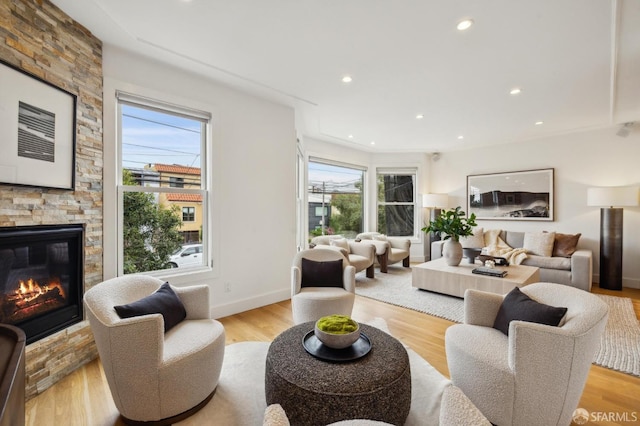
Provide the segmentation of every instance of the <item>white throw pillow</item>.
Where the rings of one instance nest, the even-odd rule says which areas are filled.
[[[466,237],[461,237],[459,241],[462,245],[463,248],[484,248],[484,233],[482,227],[475,227],[473,230],[473,235]]]
[[[374,240],[383,241],[387,241],[387,236],[383,234],[377,234],[379,235],[374,235],[373,238]]]
[[[330,245],[336,247],[342,248],[348,251],[349,251],[348,239],[344,238],[337,238],[335,239],[331,239],[330,241]]]
[[[536,255],[549,257],[552,255],[555,238],[555,232],[525,232],[523,246],[527,253]]]

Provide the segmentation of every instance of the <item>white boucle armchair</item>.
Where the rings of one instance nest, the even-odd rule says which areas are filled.
[[[351,265],[341,252],[320,246],[319,248],[304,250],[297,253],[292,262],[291,275],[291,300],[293,320],[295,324],[299,324],[310,321],[316,321],[323,316],[337,314],[351,316],[355,298],[355,267]],[[341,286],[326,286],[320,281],[318,286],[304,286],[303,279],[305,272],[303,268],[303,258],[317,263],[342,261],[342,271],[340,275]]]
[[[509,322],[509,336],[492,327],[503,299],[502,295],[473,290],[466,290],[464,301],[464,324],[456,324],[447,329],[445,339],[447,361],[452,381],[492,423],[502,426],[570,425],[573,412],[577,407],[608,316],[608,305],[596,295],[568,286],[552,283],[535,283],[520,288],[523,293],[538,302],[558,307],[568,307],[566,315],[558,327],[516,320]]]
[[[163,283],[160,279],[142,275],[128,275],[101,282],[87,291],[83,300],[110,390],[116,406],[126,424],[171,424],[194,413],[208,402],[216,389],[223,361],[225,346],[225,333],[221,323],[210,318],[208,286],[203,285],[184,287],[172,287],[186,309],[186,318],[165,333],[163,315],[153,314],[121,319],[113,306],[132,303],[154,293]]]

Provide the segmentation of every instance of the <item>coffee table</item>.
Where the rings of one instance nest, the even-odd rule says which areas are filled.
[[[412,267],[412,286],[418,288],[463,298],[466,289],[475,289],[500,294],[506,294],[515,287],[520,287],[539,281],[539,268],[522,265],[511,265],[507,267],[496,267],[496,269],[509,271],[507,275],[503,278],[476,274],[470,272],[475,268],[482,265],[462,262],[457,266],[447,266],[445,258],[441,258]]]
[[[330,362],[312,356],[303,347],[303,337],[315,327],[312,321],[292,327],[281,334],[271,343],[267,354],[265,374],[265,391],[267,405],[277,403],[283,407],[292,425],[325,425],[342,420],[355,419],[369,419],[395,424],[404,424],[411,406],[411,373],[407,351],[399,341],[383,331],[365,324],[360,324],[361,330],[371,341],[371,350],[363,357],[348,362]]]

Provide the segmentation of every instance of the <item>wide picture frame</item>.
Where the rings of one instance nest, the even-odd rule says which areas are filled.
[[[18,185],[73,190],[75,186],[76,107],[77,96],[9,64],[0,60],[0,140],[0,183]]]
[[[467,211],[469,215],[475,213],[477,219],[490,220],[501,220],[554,221],[554,168],[473,175],[467,176]]]

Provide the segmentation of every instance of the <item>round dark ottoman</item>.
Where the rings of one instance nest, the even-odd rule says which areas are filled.
[[[302,340],[305,334],[313,329],[314,323],[308,322],[286,330],[271,343],[266,359],[265,388],[267,404],[278,403],[283,407],[292,425],[324,425],[346,419],[370,419],[398,425],[403,425],[411,407],[411,381],[409,360],[406,350],[399,341],[381,330],[361,323],[361,331],[371,340],[371,351],[361,359],[345,362],[330,362],[319,359],[309,354],[303,347]]]

